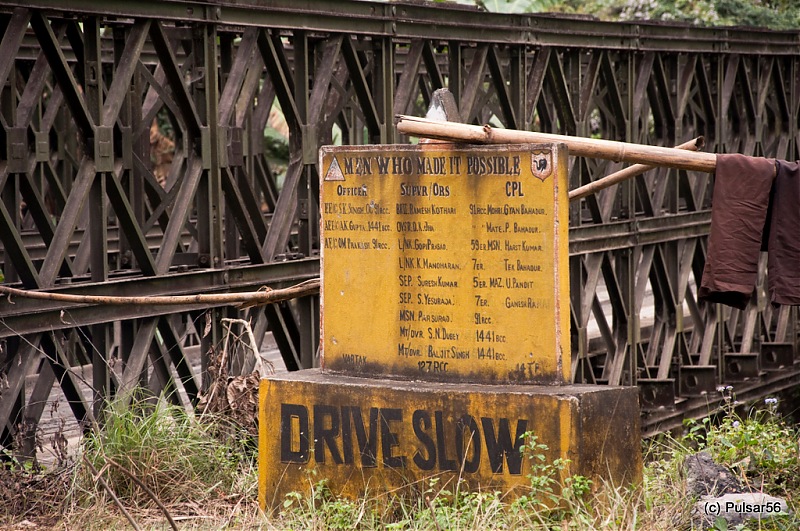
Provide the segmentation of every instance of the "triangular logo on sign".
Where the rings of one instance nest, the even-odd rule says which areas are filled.
[[[533,176],[543,181],[547,179],[552,172],[552,155],[550,150],[539,150],[531,152],[531,168]]]
[[[333,159],[324,178],[324,181],[344,181],[345,179],[339,164],[335,156]]]

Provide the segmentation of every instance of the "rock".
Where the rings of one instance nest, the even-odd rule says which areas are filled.
[[[693,517],[693,522],[701,521],[704,529],[713,528],[715,521],[719,518],[725,519],[730,529],[749,520],[759,520],[767,519],[777,516],[790,514],[788,506],[784,499],[757,492],[747,492],[745,493],[729,493],[722,496],[704,496],[695,505]]]
[[[729,530],[752,519],[761,520],[790,513],[785,500],[759,492],[751,492],[730,469],[714,462],[710,454],[706,452],[701,452],[686,458],[683,465],[687,494],[699,498],[692,511],[693,528],[712,529],[719,518],[726,520]]]
[[[736,476],[726,467],[715,463],[708,452],[700,452],[686,458],[683,466],[686,479],[687,493],[694,497],[711,496],[720,496],[727,493],[738,493],[746,490]]]

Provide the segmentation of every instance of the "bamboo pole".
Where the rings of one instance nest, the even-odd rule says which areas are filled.
[[[449,122],[440,122],[412,116],[398,115],[396,119],[398,132],[408,135],[457,142],[492,144],[538,143],[563,143],[567,145],[571,155],[658,166],[664,166],[679,169],[713,173],[716,166],[716,155],[712,153],[695,152],[672,148],[552,134],[494,128],[487,125],[479,126]]]
[[[590,183],[572,190],[569,193],[569,201],[575,201],[618,183],[634,177],[655,168],[655,166],[643,164],[635,164]],[[702,149],[704,145],[704,137],[701,136],[675,147],[677,149],[692,151],[698,151]]]
[[[279,289],[264,288],[255,292],[248,292],[217,294],[203,294],[179,296],[112,296],[76,295],[25,290],[0,285],[0,295],[6,295],[12,303],[11,298],[15,297],[71,303],[111,305],[188,305],[195,304],[218,305],[240,305],[246,307],[269,304],[318,293],[320,288],[320,278],[315,278],[287,288]]]

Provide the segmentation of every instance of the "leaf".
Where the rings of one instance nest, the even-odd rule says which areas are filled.
[[[205,317],[205,325],[203,335],[202,337],[206,337],[210,334],[212,325],[211,312],[206,312]]]

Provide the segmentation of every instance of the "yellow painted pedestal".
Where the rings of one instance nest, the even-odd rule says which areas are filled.
[[[584,475],[597,482],[602,478],[616,484],[638,482],[641,477],[638,395],[636,388],[576,385],[546,386],[489,385],[377,380],[324,374],[318,370],[307,370],[261,380],[260,396],[259,497],[262,508],[279,507],[289,492],[298,491],[308,495],[311,485],[325,477],[332,494],[353,497],[405,489],[421,491],[427,487],[426,478],[440,477],[440,483],[463,478],[471,488],[497,490],[515,496],[518,489],[530,483],[531,462],[519,452],[523,433],[532,432],[548,447],[548,463],[559,457],[571,460],[567,473]]]
[[[543,465],[561,457],[571,462],[565,473],[622,483],[641,479],[638,389],[571,385],[569,317],[567,150],[563,145],[478,146],[425,144],[416,146],[348,146],[323,148],[320,153],[322,270],[321,309],[321,370],[313,370],[272,377],[261,382],[260,405],[259,491],[262,508],[280,506],[289,491],[306,492],[323,478],[333,494],[354,497],[369,493],[424,491],[431,477],[455,483],[462,477],[471,488],[498,490],[513,496],[530,483],[531,461],[519,451],[528,432],[549,448]]]

